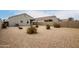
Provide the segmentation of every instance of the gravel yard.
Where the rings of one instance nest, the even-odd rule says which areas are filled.
[[[50,30],[48,30],[47,31],[46,26],[39,26],[39,28],[37,28],[38,33],[36,34],[27,34],[26,31],[28,27],[23,27],[23,29],[19,29],[16,27],[10,27],[6,29],[1,30],[0,33],[0,47],[4,48],[8,48],[6,47],[11,48],[79,48],[79,29],[75,28],[53,28],[52,26]]]

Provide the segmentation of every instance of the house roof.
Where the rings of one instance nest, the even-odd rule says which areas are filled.
[[[56,16],[43,16],[45,17],[40,17],[34,19],[43,18],[56,18]]]
[[[21,16],[24,15],[26,17],[27,16],[32,18],[34,18],[29,15],[25,13],[23,13],[21,14],[12,16],[7,19],[9,19],[15,17]]]
[[[43,17],[35,18],[37,20],[46,20],[50,19],[57,18],[56,16],[47,16]]]

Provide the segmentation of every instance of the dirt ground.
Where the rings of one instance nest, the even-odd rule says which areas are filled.
[[[23,27],[23,29],[19,29],[16,27],[10,27],[6,29],[1,30],[0,33],[0,47],[5,48],[79,48],[79,29],[73,28],[53,28],[52,26],[50,30],[46,30],[46,27],[44,26],[39,26],[38,30],[37,28],[38,33],[36,34],[28,34],[26,33],[27,27]]]

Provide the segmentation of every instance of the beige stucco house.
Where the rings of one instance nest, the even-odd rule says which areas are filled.
[[[22,14],[21,14],[9,17],[7,21],[9,22],[9,26],[16,26],[14,25],[19,24],[21,26],[31,25],[30,24],[30,19],[32,19],[34,18],[29,15],[25,13],[24,13]]]
[[[64,19],[60,19],[55,16],[48,16],[36,18],[34,18],[29,15],[25,13],[24,13],[22,14],[21,14],[9,17],[7,20],[7,21],[9,24],[9,26],[16,26],[14,25],[19,24],[21,26],[25,26],[30,25],[30,20],[34,20],[33,23],[33,24],[44,25],[50,24],[48,25],[53,25],[55,22],[60,24],[62,28],[63,27],[68,27],[79,28],[79,21],[76,21],[72,18]],[[0,30],[1,28],[1,23],[2,23],[0,19]]]
[[[58,23],[59,22],[57,17],[55,16],[47,16],[43,17],[35,18],[36,21],[33,22],[38,22],[39,25],[47,25],[45,24],[53,25],[54,22]]]
[[[52,22],[58,22],[58,18],[55,16],[47,16],[43,17],[35,18],[36,20],[40,22],[40,21],[43,22],[49,22],[47,21]]]
[[[58,22],[58,18],[55,16],[48,16],[44,17],[34,18],[29,15],[25,13],[24,13],[22,14],[21,14],[9,17],[7,21],[9,22],[9,26],[15,26],[16,24],[20,24],[18,25],[23,26],[30,25],[30,21],[31,19],[36,20],[33,22],[37,22],[37,21],[45,25],[46,25],[47,22],[51,22],[50,23],[53,24],[52,22]]]

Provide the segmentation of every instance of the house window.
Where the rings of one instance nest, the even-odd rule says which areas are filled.
[[[51,19],[47,19],[49,20],[43,20],[46,22],[52,22],[54,20]]]
[[[48,22],[48,20],[44,20],[44,22]]]
[[[30,21],[27,21],[27,25],[29,22]]]
[[[49,18],[49,22],[52,22],[54,20],[50,19]]]
[[[23,23],[22,19],[20,22],[21,23]]]

